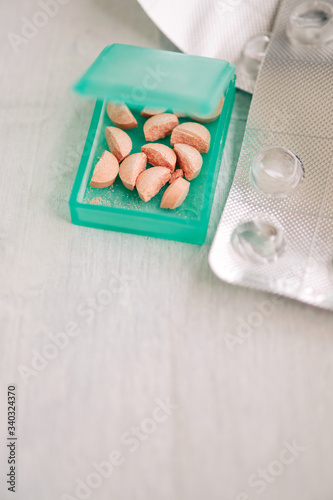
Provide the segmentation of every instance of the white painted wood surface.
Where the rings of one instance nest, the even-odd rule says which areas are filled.
[[[115,41],[169,49],[170,45],[133,0],[70,0],[15,53],[8,39],[8,32],[19,34],[26,19],[31,20],[41,7],[37,1],[16,2],[4,0],[0,4],[1,46],[0,142],[1,148],[0,207],[1,365],[1,473],[0,498],[26,500],[81,498],[128,500],[244,500],[260,498],[267,500],[333,500],[333,434],[332,427],[333,339],[332,314],[283,299],[272,305],[271,296],[218,282],[208,267],[207,257],[237,161],[250,98],[242,92],[238,94],[215,199],[207,242],[201,247],[124,234],[87,229],[70,224],[68,201],[94,105],[70,94],[69,86],[106,45]],[[6,387],[13,382],[18,385],[18,478],[16,495],[6,491]],[[77,480],[93,481],[94,462],[106,461],[113,450],[120,450],[123,462],[91,492],[75,491]],[[66,330],[77,334],[60,350],[38,370],[22,378],[22,365],[32,368],[35,355],[46,351],[51,335]],[[287,443],[306,447],[286,464],[276,463]],[[143,435],[138,448],[127,441],[133,426],[142,426],[149,435]],[[168,398],[179,407],[167,413],[155,408]],[[259,483],[253,475],[268,467],[268,481]],[[239,340],[232,351],[227,340],[232,335]],[[167,415],[165,422],[146,420],[154,414],[158,420]]]

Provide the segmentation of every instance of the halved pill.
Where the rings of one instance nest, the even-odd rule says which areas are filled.
[[[171,134],[172,130],[179,124],[178,118],[174,114],[168,113],[164,113],[153,116],[147,120],[144,126],[144,131],[145,139],[149,142],[164,138]]]
[[[217,109],[214,113],[209,116],[191,115],[191,118],[194,120],[199,121],[197,122],[208,123],[214,121],[220,116],[223,108],[224,101],[224,97],[223,97]]]
[[[189,182],[182,178],[179,178],[171,184],[166,190],[163,195],[161,202],[161,208],[169,209],[173,209],[177,208],[182,205],[188,194],[190,186]]]
[[[160,167],[158,166],[147,169],[139,175],[136,184],[137,190],[140,197],[144,202],[146,202],[156,195],[157,195],[161,188],[169,181],[171,174],[169,169],[165,167]]]
[[[172,173],[175,169],[176,163],[177,158],[175,152],[169,147],[165,145],[161,144],[147,144],[141,147],[141,151],[147,155],[148,161],[151,165],[156,166],[161,166],[169,168]]]
[[[111,153],[117,158],[118,162],[120,162],[130,154],[132,149],[132,143],[131,139],[127,133],[115,127],[106,127],[105,134],[107,143]]]
[[[147,156],[143,153],[136,153],[127,157],[121,164],[119,168],[119,175],[122,182],[126,188],[130,190],[134,190],[138,176],[146,169],[147,163]]]
[[[202,125],[198,123],[191,122],[187,122],[181,124],[174,128],[171,137],[171,145],[180,144],[186,144],[195,148],[201,153],[206,153],[209,151],[211,138],[210,133],[207,128]]]
[[[168,110],[165,108],[156,109],[152,108],[146,107],[141,111],[141,115],[148,118],[152,116],[154,116],[158,114],[162,114],[166,112]]]
[[[137,127],[137,121],[128,107],[124,102],[118,101],[120,102],[109,102],[107,106],[107,113],[112,122],[118,127],[125,129],[131,129]]]
[[[186,144],[177,144],[173,147],[177,157],[177,163],[180,168],[184,171],[185,179],[192,180],[198,176],[200,172],[203,163],[203,159],[201,155],[198,150],[193,147]]]
[[[104,151],[100,159],[96,165],[93,174],[92,178],[90,182],[90,186],[96,188],[104,188],[112,186],[119,172],[119,164],[117,158],[111,153],[107,151]]]

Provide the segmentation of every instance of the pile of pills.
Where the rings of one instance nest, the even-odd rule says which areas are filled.
[[[91,181],[90,186],[96,188],[112,187],[118,175],[126,188],[132,191],[136,188],[141,200],[147,202],[157,195],[163,186],[170,183],[163,195],[161,202],[161,208],[170,209],[178,208],[187,197],[190,187],[190,181],[196,178],[200,173],[203,162],[202,154],[209,152],[211,139],[208,129],[200,123],[190,122],[179,124],[178,118],[183,115],[175,113],[168,113],[166,109],[152,109],[144,108],[140,114],[147,119],[143,128],[146,144],[142,146],[141,152],[132,154],[132,140],[124,130],[136,128],[138,123],[128,106],[122,102],[110,102],[107,106],[107,113],[114,126],[106,126],[105,135],[109,150],[104,152],[95,167]],[[215,120],[221,115],[223,100],[215,114],[209,118],[191,117],[202,122]],[[174,148],[155,142],[170,136],[170,144]],[[151,167],[147,168],[148,163]]]

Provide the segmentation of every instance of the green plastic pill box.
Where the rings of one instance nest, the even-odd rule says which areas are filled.
[[[115,44],[105,48],[88,70],[74,86],[75,91],[85,96],[97,99],[84,150],[69,202],[72,222],[79,225],[138,234],[198,244],[204,243],[206,236],[218,174],[235,96],[235,66],[221,60],[119,44]],[[211,146],[209,152],[203,155],[203,165],[199,176],[191,181],[189,194],[182,205],[173,211],[160,208],[160,202],[167,185],[150,201],[146,203],[141,200],[136,190],[130,191],[124,187],[118,175],[112,188],[100,189],[89,187],[94,168],[104,150],[108,150],[105,135],[105,127],[113,125],[106,112],[107,103],[112,100],[125,102],[131,110],[138,123],[137,127],[126,131],[134,144],[131,154],[140,152],[146,142],[142,128],[146,120],[140,113],[143,108],[165,108],[170,112],[184,115],[178,123],[193,121],[190,116],[208,116],[214,114],[224,95],[224,102],[220,118],[205,124],[211,135]],[[170,146],[170,136],[156,142]]]

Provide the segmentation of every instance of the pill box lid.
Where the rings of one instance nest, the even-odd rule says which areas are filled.
[[[121,100],[132,106],[139,107],[166,108],[175,112],[205,116],[215,112],[235,73],[236,67],[225,61],[212,58],[197,56],[121,44],[114,44],[105,48],[85,73],[74,85],[74,90],[83,95],[103,100]]]

